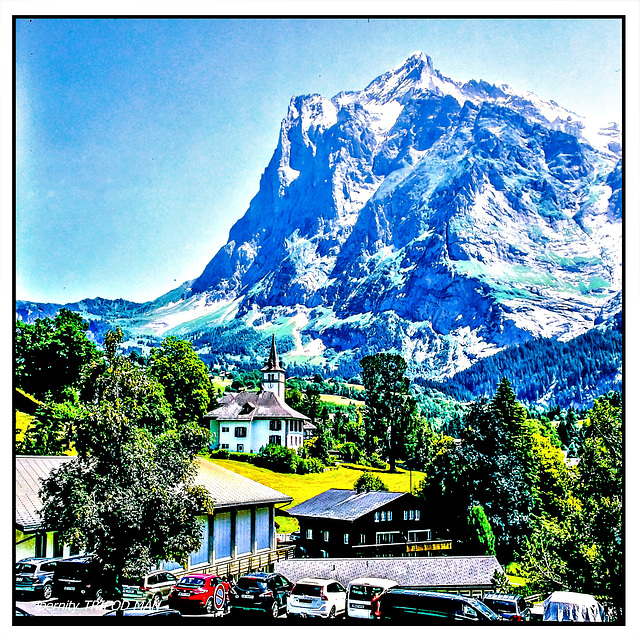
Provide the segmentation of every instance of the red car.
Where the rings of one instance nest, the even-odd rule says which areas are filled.
[[[229,583],[217,576],[205,574],[190,574],[181,577],[177,585],[172,588],[169,594],[168,601],[169,607],[182,612],[187,609],[199,609],[211,613],[228,608],[228,599]]]

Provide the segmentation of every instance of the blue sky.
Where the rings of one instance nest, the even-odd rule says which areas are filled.
[[[461,82],[472,78],[509,84],[516,90],[531,91],[586,116],[621,122],[621,21],[577,19],[474,19],[407,20],[327,19],[322,20],[58,19],[17,21],[16,40],[17,145],[16,168],[16,291],[18,299],[64,303],[97,296],[147,301],[196,276],[226,240],[231,225],[245,212],[276,144],[280,124],[292,96],[315,92],[330,97],[342,90],[358,90],[417,50],[425,51],[443,74]]]

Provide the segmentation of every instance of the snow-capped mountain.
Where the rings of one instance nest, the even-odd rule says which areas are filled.
[[[228,239],[199,277],[153,302],[128,312],[128,327],[138,334],[190,333],[197,329],[250,327],[259,332],[290,334],[289,361],[311,358],[319,366],[357,360],[370,351],[396,348],[417,367],[437,378],[451,373],[506,346],[542,336],[569,339],[590,329],[620,310],[622,258],[621,227],[621,133],[614,122],[600,128],[554,103],[480,81],[459,83],[443,76],[424,53],[415,53],[398,67],[373,80],[364,90],[339,93],[331,99],[317,95],[294,96],[283,121],[276,149],[245,215],[232,227]]]

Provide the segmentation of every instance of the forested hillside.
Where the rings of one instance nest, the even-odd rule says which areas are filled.
[[[525,404],[549,407],[553,406],[583,408],[592,404],[595,398],[612,390],[621,392],[622,348],[622,321],[620,313],[616,318],[615,325],[604,330],[594,329],[567,342],[550,339],[537,339],[518,346],[510,347],[495,355],[484,359],[440,384],[417,376],[413,381],[425,387],[436,389],[460,401],[471,401],[479,397],[490,397],[503,377],[507,377],[512,383],[518,399]]]

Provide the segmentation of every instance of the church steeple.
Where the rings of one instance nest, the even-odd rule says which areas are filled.
[[[271,391],[283,400],[285,399],[285,373],[280,364],[275,341],[275,335],[272,333],[272,339],[270,353],[265,366],[261,369],[263,378],[263,387],[264,391]]]

